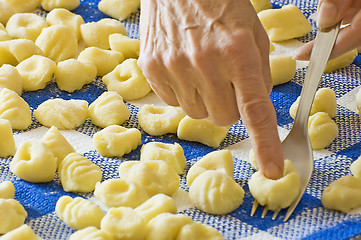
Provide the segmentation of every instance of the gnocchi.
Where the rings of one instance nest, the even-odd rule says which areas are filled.
[[[146,161],[142,162],[136,161],[127,161],[120,164],[119,169],[119,174],[120,178],[135,182],[141,186],[145,189],[149,196],[152,196],[161,193],[171,196],[177,191],[180,185],[180,177],[166,162],[158,160],[154,160],[152,161]]]
[[[269,58],[270,67],[271,71],[271,75],[273,86],[286,83],[290,81],[294,76],[296,72],[296,61],[293,57],[289,56],[281,55],[270,55]]]
[[[207,213],[219,215],[223,214],[227,214],[233,211],[239,207],[243,203],[244,191],[241,186],[234,181],[233,178],[219,171],[215,170],[207,170],[195,178],[192,184],[189,188],[189,196],[197,208]]]
[[[188,186],[191,186],[193,182],[199,175],[208,170],[216,170],[220,172],[224,173],[229,176],[233,179],[234,169],[233,157],[230,151],[228,150],[220,150],[218,151],[214,151],[204,156],[198,161],[193,165],[192,165],[188,171],[186,179],[187,181]]]
[[[30,108],[26,101],[17,94],[17,93],[6,88],[2,88],[0,92],[0,119],[6,119],[10,121],[13,129],[20,130],[24,130],[28,128],[32,122]]]
[[[46,17],[46,22],[50,25],[66,25],[71,29],[75,36],[78,41],[81,39],[80,29],[80,25],[81,25],[85,23],[83,17],[80,15],[73,13],[66,9],[62,8],[55,8],[48,13]]]
[[[22,85],[24,91],[36,91],[45,88],[48,83],[52,80],[53,75],[55,72],[57,67],[54,61],[46,57],[39,55],[34,55],[30,57],[19,63],[16,67],[22,79]]]
[[[5,28],[3,24],[1,22],[1,18],[0,20],[0,41],[2,41],[11,40],[12,38],[8,33]],[[1,0],[0,2],[0,8],[1,6]]]
[[[97,69],[97,75],[99,76],[103,76],[109,73],[110,72],[119,64],[124,60],[124,56],[121,53],[109,50],[105,50],[95,47],[88,47],[81,51],[77,59],[81,61],[90,61],[94,63]]]
[[[13,199],[15,195],[15,188],[12,182],[10,181],[4,181],[0,183],[0,199]]]
[[[45,19],[38,15],[34,13],[16,13],[10,17],[6,25],[6,29],[10,36],[14,38],[19,38],[28,39],[34,42],[44,28],[48,27],[48,25],[45,20]]]
[[[6,88],[15,92],[20,96],[21,96],[23,90],[22,83],[22,78],[17,69],[17,68],[7,64],[5,64],[0,67],[0,89],[5,88]]]
[[[65,100],[58,98],[54,99],[49,99],[42,103],[35,109],[33,113],[36,119],[43,125],[49,127],[54,126],[60,129],[73,129],[78,127],[83,124],[88,117],[88,103],[84,100]]]
[[[330,73],[337,70],[338,69],[346,67],[350,65],[354,60],[358,54],[357,48],[353,50],[349,51],[338,57],[328,61],[325,67],[324,72],[325,73]]]
[[[106,50],[110,49],[109,38],[110,34],[119,33],[123,35],[128,35],[127,31],[123,24],[119,21],[114,19],[108,18],[104,18],[96,22],[91,22],[80,25],[80,30],[82,38],[87,45],[88,46],[92,46],[100,48]]]
[[[361,178],[361,157],[360,157],[352,163],[350,167],[351,173],[356,177]]]
[[[177,210],[176,204],[174,199],[164,194],[158,194],[153,196],[143,203],[134,209],[140,215],[141,215],[145,222],[146,223],[147,223],[156,216],[162,213],[166,212],[176,214]]]
[[[85,85],[91,83],[96,78],[97,74],[97,69],[94,63],[90,61],[81,61],[74,59],[68,59],[63,61],[58,62],[55,74],[56,83],[61,90],[69,92],[73,92],[81,89]]]
[[[153,136],[157,136],[162,135],[169,133],[177,133],[179,123],[186,115],[182,109],[178,107],[166,106],[155,106],[151,104],[144,104],[140,109],[138,113],[138,120],[141,127],[145,132]]]
[[[0,157],[4,158],[10,156],[14,155],[15,151],[15,143],[12,130],[11,123],[9,120],[0,118],[0,134],[1,138],[0,145]]]
[[[186,115],[180,122],[178,127],[177,134],[178,138],[181,139],[191,141],[199,142],[208,146],[215,148],[219,147],[220,144],[226,136],[229,128],[229,126],[217,126],[212,123],[208,118],[202,119],[194,119]]]
[[[87,227],[77,231],[71,235],[70,234],[69,240],[95,240],[93,239],[100,240],[111,240],[112,238],[109,234],[104,231],[100,230],[93,226],[88,226],[90,227]]]
[[[109,208],[115,207],[119,207],[121,206],[134,208],[146,201],[149,197],[144,188],[133,182],[123,179],[109,179],[100,183],[100,182],[96,184],[94,194],[95,197],[100,200],[100,202]]]
[[[51,59],[56,62],[56,63],[70,58],[74,58],[76,55],[78,47],[78,41],[75,35],[69,27],[65,25],[53,25],[46,28],[44,28],[36,40],[35,43],[42,51],[45,56]]]
[[[140,40],[138,39],[133,39],[128,37],[128,36],[118,33],[114,33],[114,34],[109,35],[109,41],[110,49],[114,51],[121,52],[126,59],[131,58],[137,58],[139,57],[140,47]]]
[[[191,223],[183,226],[177,236],[177,240],[198,240],[202,239],[215,240],[222,240],[224,239],[221,233],[220,233],[214,228],[210,226],[204,224],[198,223]]]
[[[2,239],[0,240],[14,240],[18,239],[35,240],[40,240],[40,239],[35,233],[28,225],[24,224],[19,227],[13,230],[8,232],[0,238]]]
[[[321,88],[316,91],[316,92],[312,105],[310,112],[310,116],[318,112],[324,112],[328,114],[330,118],[334,118],[336,115],[337,106],[336,99],[336,95],[334,91],[332,89],[328,88]],[[300,97],[298,97],[296,101],[292,104],[289,111],[292,118],[295,118],[296,113],[299,105]]]
[[[179,174],[183,174],[186,164],[186,160],[183,149],[178,143],[171,144],[159,142],[148,142],[142,146],[141,150],[140,161],[144,161],[159,160],[165,161],[170,166]]]
[[[248,182],[249,188],[252,195],[262,206],[267,206],[269,210],[276,211],[287,207],[291,205],[296,198],[300,190],[300,179],[299,175],[293,165],[291,161],[285,159],[284,166],[284,174],[280,179],[274,180],[266,178],[260,171],[255,172],[251,177]]]
[[[311,25],[303,14],[297,6],[290,4],[284,6],[280,9],[267,9],[262,11],[258,13],[258,16],[269,37],[270,41],[275,42],[287,40],[303,36],[311,31]]]
[[[58,217],[71,227],[77,230],[92,226],[100,228],[100,223],[103,218],[105,214],[99,207],[90,201],[80,197],[73,198],[69,196],[63,196],[58,199],[56,204],[55,211]]]
[[[120,21],[130,17],[131,14],[137,12],[139,7],[140,7],[140,0],[101,0],[98,5],[98,9],[102,12],[112,17],[120,20]]]
[[[189,224],[193,222],[191,218],[185,215],[180,214],[162,213],[150,220],[146,226],[145,232],[147,240],[171,239],[177,239],[177,235],[184,225]]]
[[[101,181],[102,177],[102,172],[100,168],[95,164],[87,158],[79,154],[75,153],[70,153],[60,162],[58,170],[58,175],[64,190],[67,192],[84,192],[82,193],[92,192],[95,188],[96,183]]]
[[[130,112],[123,100],[123,99],[118,93],[114,92],[104,92],[92,103],[89,106],[89,115],[91,120],[94,125],[104,128],[111,125],[119,125],[123,124],[127,120],[128,120],[130,116]]]
[[[127,128],[117,125],[111,125],[94,134],[93,140],[95,147],[99,154],[105,157],[121,157],[125,154],[127,154],[138,147],[141,143],[141,134],[139,130],[135,128]]]
[[[272,2],[271,4],[270,0],[251,0],[251,3],[256,11],[258,13],[264,10],[268,9],[272,9]]]
[[[12,5],[6,0],[0,0],[0,23],[4,25],[8,22],[9,18],[16,13],[16,11]]]
[[[73,10],[79,6],[80,4],[80,0],[41,0],[40,4],[46,11],[50,11],[57,8],[63,8],[69,10]]]
[[[26,1],[22,0],[4,0],[6,1],[14,8],[16,12],[32,12],[37,8],[40,3],[40,0],[30,0]]]
[[[323,149],[329,146],[338,135],[338,127],[336,123],[331,119],[327,113],[323,112],[319,112],[309,117],[308,126],[308,130],[309,138],[311,143],[312,149],[317,150]]]
[[[13,199],[2,199],[0,198],[0,234],[4,234],[17,228],[23,225],[25,220],[27,216],[27,213],[23,206],[17,201]]]
[[[351,210],[360,206],[361,206],[361,178],[356,177],[348,175],[349,176],[344,176],[337,180],[333,182],[327,187],[324,190],[322,194],[321,199],[323,206],[328,209],[331,209],[347,213]]]
[[[120,207],[118,208],[111,208],[104,217],[101,222],[101,230],[104,231],[110,235],[116,240],[140,240],[144,239],[145,235],[145,229],[146,225],[143,219],[136,211],[131,208],[127,207]]]
[[[57,127],[53,126],[42,136],[41,140],[53,153],[54,155],[57,159],[57,165],[58,167],[61,162],[67,155],[71,153],[75,153],[76,150],[73,147],[61,133]]]
[[[57,165],[57,160],[52,152],[42,141],[38,140],[28,140],[20,144],[13,158],[10,163],[10,170],[16,175],[22,179],[29,182],[48,182],[54,179],[56,171]]]
[[[0,42],[0,65],[5,64],[9,64],[15,66],[19,63],[33,55],[42,55],[42,51],[41,50],[33,41],[26,39],[11,39],[13,40],[4,41]]]
[[[102,77],[102,81],[104,82],[107,87],[108,91],[114,91],[121,95],[125,101],[135,100],[143,97],[148,94],[151,90],[150,86],[137,64],[137,59],[127,59],[117,66],[114,70]]]

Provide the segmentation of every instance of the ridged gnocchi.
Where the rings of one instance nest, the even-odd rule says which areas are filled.
[[[93,137],[93,141],[96,149],[100,155],[107,157],[121,157],[125,154],[127,154],[138,147],[141,143],[141,134],[139,130],[135,128],[127,128],[117,125],[111,125],[96,133]]]
[[[0,119],[0,134],[1,138],[0,145],[0,157],[4,158],[10,156],[14,155],[16,149],[15,148],[15,143],[13,135],[13,133],[10,121],[6,119]]]
[[[95,187],[94,196],[103,204],[108,208],[124,206],[125,207],[129,207],[133,208],[137,207],[148,199],[150,198],[144,188],[133,182],[123,179],[109,179],[102,182],[97,183]]]
[[[58,167],[61,162],[68,154],[73,153],[76,151],[73,147],[61,133],[57,127],[53,126],[42,136],[41,140],[53,153],[54,155],[57,159],[57,165]]]
[[[76,37],[77,40],[79,41],[81,37],[80,30],[80,25],[85,23],[83,17],[68,10],[63,8],[55,8],[48,13],[46,17],[46,22],[50,25],[67,25],[72,31]]]
[[[80,30],[82,38],[87,45],[88,46],[92,46],[100,48],[106,50],[110,49],[109,38],[110,34],[119,33],[123,35],[128,35],[127,31],[123,24],[119,21],[111,18],[104,18],[96,22],[91,22],[80,25]]]
[[[164,239],[177,239],[177,236],[179,232],[184,225],[189,224],[193,222],[191,218],[185,215],[180,214],[162,213],[150,220],[146,226],[146,239],[149,240],[159,240],[161,235],[163,240]]]
[[[0,198],[0,234],[4,234],[17,228],[23,225],[25,220],[27,216],[27,213],[23,206],[17,201],[13,199],[2,199]]]
[[[125,101],[135,100],[143,97],[148,94],[151,90],[150,86],[137,64],[137,59],[127,59],[120,64],[112,71],[106,75],[102,77],[102,81],[104,82],[107,87],[108,91],[114,91],[121,95]]]
[[[0,23],[4,25],[6,25],[6,24],[11,16],[15,14],[16,12],[15,8],[7,1],[3,0],[1,1],[0,2]]]
[[[54,99],[49,99],[42,103],[35,109],[33,113],[35,117],[41,124],[50,128],[50,127],[54,126],[61,130],[68,129],[73,129],[78,127],[83,124],[88,117],[88,103],[84,100],[76,100],[74,99],[70,100],[66,100],[58,98]]]
[[[224,239],[221,233],[219,232],[214,228],[210,226],[204,224],[198,223],[191,223],[183,226],[180,230],[177,236],[177,240],[198,240],[202,239],[213,240],[222,240]]]
[[[146,223],[147,223],[156,216],[162,213],[166,212],[175,214],[177,212],[177,208],[175,200],[171,197],[168,196],[164,194],[158,194],[153,196],[143,203],[134,209],[140,215],[141,215],[145,222]]]
[[[1,16],[0,19],[0,41],[2,41],[11,40],[12,38],[8,33],[6,30],[6,29],[2,23],[1,22]],[[2,4],[2,3],[6,1],[3,0],[3,2],[0,1],[0,9]]]
[[[51,59],[56,62],[56,63],[70,58],[74,58],[77,52],[78,46],[78,40],[73,32],[68,26],[64,25],[53,25],[46,28],[44,28],[36,40],[35,43],[42,51],[45,56]]]
[[[101,230],[104,231],[110,235],[116,240],[140,240],[144,239],[145,235],[145,229],[146,225],[143,219],[134,209],[127,207],[121,207],[117,208],[111,208],[104,217],[101,222]]]
[[[21,96],[23,90],[22,83],[22,78],[18,71],[16,67],[13,66],[8,64],[5,64],[0,67],[0,91],[2,88],[6,88],[15,92],[20,96]]]
[[[102,177],[102,172],[99,166],[95,164],[87,158],[77,153],[69,153],[60,163],[58,169],[58,175],[64,190],[68,192],[84,192],[82,193],[92,192],[95,188],[96,183],[101,181]]]
[[[218,150],[207,154],[204,156],[194,164],[192,165],[188,171],[186,179],[187,181],[188,186],[191,186],[193,182],[199,175],[208,170],[216,170],[220,172],[224,173],[232,178],[233,178],[234,170],[234,166],[233,157],[230,151],[228,150]]]
[[[189,189],[189,196],[197,208],[207,213],[219,215],[220,214],[227,214],[235,210],[243,203],[244,191],[240,185],[233,180],[233,178],[219,171],[215,170],[207,170],[195,178],[195,179]]]
[[[55,73],[55,79],[58,86],[61,90],[69,92],[73,92],[81,89],[85,85],[91,83],[96,78],[97,74],[97,69],[94,63],[90,61],[81,61],[74,59],[68,59],[63,61],[58,62],[57,67]]]
[[[6,119],[10,121],[13,129],[18,130],[24,130],[28,128],[32,122],[30,108],[27,102],[17,94],[17,93],[6,88],[0,89],[0,119]]]
[[[42,51],[33,41],[26,39],[11,39],[13,40],[9,40],[0,42],[0,65],[5,64],[9,64],[15,66],[24,60],[34,55],[42,55]]]
[[[124,56],[119,52],[109,50],[105,50],[97,47],[88,47],[81,51],[77,59],[81,61],[90,61],[94,63],[97,69],[97,75],[99,76],[103,76],[109,73],[110,72],[119,64],[124,61]]]
[[[58,217],[71,227],[77,230],[92,226],[100,228],[100,223],[103,218],[105,214],[99,207],[90,201],[80,197],[73,198],[69,196],[63,196],[58,199],[56,204],[55,211]]]
[[[18,71],[22,78],[22,85],[24,91],[36,91],[45,88],[48,83],[52,80],[53,75],[56,71],[57,67],[54,61],[46,57],[39,55],[34,55],[30,57],[19,63],[16,67]]]
[[[131,58],[137,58],[139,57],[140,49],[140,40],[138,39],[134,39],[122,34],[118,33],[114,33],[114,34],[109,35],[109,40],[110,48],[111,50],[119,52],[123,54],[123,55],[126,59]]]
[[[14,240],[18,239],[25,240],[40,240],[40,239],[35,233],[28,225],[24,224],[23,225],[9,232],[2,236],[1,235],[1,240]]]
[[[220,144],[226,136],[229,129],[229,126],[217,126],[212,123],[208,118],[202,119],[194,119],[186,115],[179,123],[177,134],[178,138],[184,140],[199,142],[211,147],[215,148],[219,147]]]
[[[361,157],[360,157],[352,163],[350,167],[351,173],[355,176],[359,178],[361,178]]]
[[[155,106],[151,104],[145,104],[139,109],[138,116],[138,120],[141,127],[145,132],[153,136],[158,136],[163,135],[169,133],[177,133],[179,123],[186,115],[182,109],[178,107],[166,106]]]
[[[122,125],[125,121],[129,119],[130,115],[130,111],[127,107],[122,98],[118,93],[114,92],[104,92],[92,103],[89,106],[89,115],[91,120],[94,125],[104,128],[111,125]]]
[[[159,142],[148,142],[142,146],[141,150],[140,161],[161,160],[165,162],[175,170],[179,174],[184,174],[184,169],[186,165],[186,160],[182,146],[177,143],[171,144]]]
[[[13,158],[10,163],[10,170],[16,175],[22,179],[29,182],[48,182],[54,179],[57,167],[57,160],[53,153],[42,141],[38,140],[27,140],[29,141],[22,142],[18,148]]]
[[[329,146],[334,140],[338,135],[338,127],[336,123],[331,119],[327,113],[323,112],[318,112],[309,117],[308,126],[308,133],[312,149],[317,150],[323,149]]]
[[[165,162],[160,160],[155,160],[153,161],[127,161],[120,164],[119,169],[119,176],[124,179],[135,182],[141,186],[145,189],[149,196],[152,196],[161,193],[171,196],[177,191],[180,185],[180,178],[178,174]]]
[[[300,190],[300,178],[296,170],[293,166],[291,161],[285,159],[284,166],[284,174],[280,179],[274,180],[266,178],[260,171],[255,172],[251,177],[248,182],[249,188],[252,195],[262,206],[267,206],[269,210],[276,211],[287,207],[291,205],[296,198]]]
[[[25,1],[21,0],[6,0],[15,10],[17,12],[31,12],[35,10],[38,6],[40,2],[40,0],[29,0]]]

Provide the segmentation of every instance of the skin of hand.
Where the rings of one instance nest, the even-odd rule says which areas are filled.
[[[320,0],[318,7],[318,26],[325,28],[330,27],[336,24],[342,20],[342,25],[348,25],[341,29],[336,40],[335,45],[331,54],[330,59],[335,58],[349,51],[361,46],[361,0]],[[296,60],[308,60],[310,57],[313,45],[313,40],[301,47],[298,51],[296,55]]]
[[[283,152],[277,129],[277,120],[274,107],[269,97],[272,87],[269,64],[269,42],[268,37],[257,16],[249,0],[206,0],[141,0],[140,30],[140,53],[138,64],[154,91],[166,103],[173,106],[181,106],[190,117],[198,119],[209,117],[216,125],[230,125],[236,122],[241,118],[249,134],[258,163],[260,169],[265,176],[272,179],[280,178],[283,174]]]

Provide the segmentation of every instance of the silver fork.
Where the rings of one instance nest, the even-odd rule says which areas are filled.
[[[318,29],[305,78],[301,93],[299,104],[292,129],[282,143],[284,155],[284,158],[290,160],[299,174],[300,178],[300,191],[294,202],[289,206],[283,221],[287,221],[300,201],[311,177],[313,170],[313,155],[308,134],[308,121],[309,115],[315,94],[319,85],[325,66],[328,60],[340,28],[340,23],[332,27],[325,29]],[[255,199],[251,212],[251,216],[253,216],[259,204]],[[267,206],[265,206],[261,217],[264,218],[268,210]],[[275,220],[280,210],[274,212],[272,219]]]

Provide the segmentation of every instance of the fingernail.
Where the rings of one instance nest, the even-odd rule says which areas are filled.
[[[335,4],[331,2],[327,1],[323,2],[322,2],[319,8],[318,13],[317,25],[320,27],[329,27],[335,24],[335,23],[337,16],[337,8]]]

